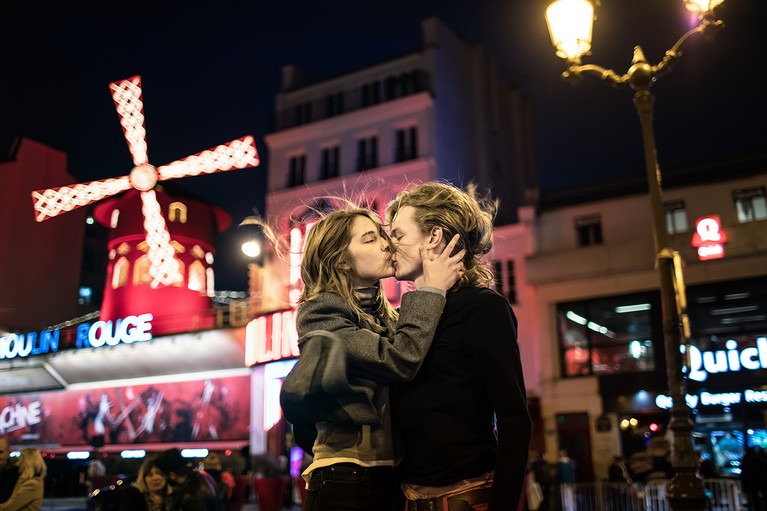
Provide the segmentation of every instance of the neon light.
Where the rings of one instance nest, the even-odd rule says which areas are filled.
[[[567,318],[574,322],[582,325],[586,325],[587,324],[587,320],[586,319],[571,311],[567,311],[566,316]]]
[[[88,459],[90,456],[90,452],[88,451],[71,451],[67,453],[67,459]]]
[[[187,448],[181,450],[181,456],[185,458],[205,458],[209,453],[208,449],[204,448]]]
[[[726,342],[727,351],[722,350],[701,352],[695,345],[689,345],[689,378],[696,381],[705,381],[709,374],[732,372],[737,372],[742,369],[755,370],[767,368],[767,337],[759,337],[756,341],[757,347],[748,347],[738,351],[737,342],[731,339]]]
[[[153,279],[151,287],[156,288],[159,284],[171,285],[182,280],[179,270],[179,262],[175,258],[175,250],[170,242],[170,235],[160,209],[154,190],[149,190],[141,193],[142,205],[142,212],[144,216],[144,228],[147,234],[146,241],[149,247],[147,255],[151,263],[149,272]]]
[[[23,334],[11,334],[8,336],[0,338],[0,359],[8,359],[57,351],[59,344],[59,329],[51,331],[49,330],[42,330],[39,335],[34,332]]]
[[[640,304],[624,306],[620,306],[616,307],[615,312],[618,313],[628,313],[641,311],[650,310],[652,306],[648,303],[644,303]]]
[[[696,222],[696,231],[691,239],[692,246],[697,247],[700,260],[710,260],[724,257],[724,249],[722,245],[728,240],[726,233],[721,230],[721,223],[718,214],[700,218]]]
[[[121,81],[110,83],[110,87],[117,112],[135,165],[139,165],[148,161],[147,156],[146,134],[144,123],[142,93],[140,76],[135,76]]]
[[[295,311],[291,310],[266,316],[262,316],[249,322],[246,328],[245,362],[247,366],[289,358],[299,357],[298,337],[295,325]]]
[[[104,345],[114,346],[122,342],[128,344],[135,342],[144,342],[152,339],[150,320],[154,319],[152,313],[146,313],[139,316],[129,316],[123,319],[118,319],[112,329],[112,321],[99,321],[94,323],[88,330],[88,341],[91,347],[100,347]]]
[[[142,449],[133,449],[129,450],[125,450],[121,451],[120,456],[125,459],[132,458],[130,459],[140,458],[144,458],[146,455],[146,451]]]

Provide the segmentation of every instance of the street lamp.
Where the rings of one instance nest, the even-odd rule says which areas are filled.
[[[640,47],[635,46],[631,68],[623,75],[596,65],[581,64],[581,57],[590,53],[594,6],[587,0],[556,0],[549,5],[546,11],[547,24],[557,55],[566,60],[567,67],[562,76],[578,83],[584,73],[596,74],[609,84],[620,86],[629,85],[635,92],[633,99],[641,124],[650,201],[656,262],[659,275],[669,392],[674,400],[669,427],[673,433],[673,463],[676,473],[666,492],[673,511],[685,509],[703,510],[707,499],[694,455],[691,435],[693,426],[689,416],[690,411],[685,401],[686,387],[683,367],[682,352],[689,337],[689,325],[687,321],[683,274],[679,254],[668,247],[662,200],[661,176],[657,159],[652,121],[654,97],[649,88],[657,77],[670,70],[681,55],[681,48],[692,35],[702,34],[708,38],[724,24],[716,18],[713,9],[724,0],[683,0],[685,7],[699,15],[698,26],[684,34],[666,54],[659,64],[652,66],[648,64]]]
[[[244,255],[251,259],[248,264],[249,286],[249,306],[250,314],[254,315],[262,311],[263,299],[263,268],[261,263],[262,259],[263,228],[260,221],[257,217],[249,217],[239,224],[242,234],[242,240],[241,249]]]

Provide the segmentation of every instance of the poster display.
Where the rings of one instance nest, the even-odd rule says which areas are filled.
[[[217,441],[224,440],[248,440],[249,434],[250,376],[239,376],[179,382],[135,385],[0,396],[0,436],[5,436],[13,444],[90,445],[94,437],[102,438],[105,445],[114,444]]]

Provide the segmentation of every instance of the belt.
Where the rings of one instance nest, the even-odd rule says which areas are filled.
[[[414,500],[408,499],[407,507],[407,511],[470,511],[471,506],[484,503],[489,503],[491,499],[492,488],[479,488],[447,497],[441,497],[426,499],[418,499]]]

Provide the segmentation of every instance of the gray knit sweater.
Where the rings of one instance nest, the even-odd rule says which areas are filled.
[[[299,306],[297,317],[297,332],[300,338],[313,331],[322,330],[335,333],[344,341],[347,375],[352,386],[363,386],[372,396],[372,405],[381,419],[379,424],[361,425],[323,422],[316,424],[318,433],[314,448],[315,463],[324,459],[355,461],[366,466],[399,461],[401,454],[394,444],[391,423],[391,407],[388,383],[410,381],[416,375],[430,346],[445,303],[445,298],[439,294],[427,291],[412,291],[402,296],[399,319],[394,325],[383,321],[388,333],[380,334],[373,331],[368,323],[357,318],[352,308],[340,297],[331,293],[323,293]]]

